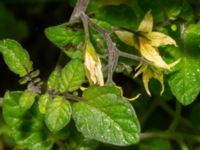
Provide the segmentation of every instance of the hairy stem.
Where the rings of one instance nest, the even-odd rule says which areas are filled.
[[[81,12],[85,12],[89,3],[89,0],[78,0],[74,9],[70,18],[69,22],[72,23],[79,21],[79,17]]]
[[[147,60],[143,58],[136,55],[131,54],[118,50],[119,56],[131,59],[138,61],[141,61],[145,63],[149,64],[151,63]]]
[[[66,99],[75,101],[79,101],[83,100],[81,97],[75,96],[71,94],[67,93],[65,93],[64,96]]]

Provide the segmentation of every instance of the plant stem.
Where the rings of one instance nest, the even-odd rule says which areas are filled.
[[[110,33],[116,30],[110,30],[110,31],[103,28],[94,23],[83,11],[81,14],[81,17],[84,22],[83,23],[87,21],[91,27],[99,33],[103,35],[106,41],[107,46],[108,58],[108,69],[107,84],[111,84],[113,81],[112,82],[113,74],[114,72],[118,62],[119,56],[124,57],[138,61],[142,61],[149,64],[150,62],[145,59],[138,56],[121,51],[117,48],[115,43],[112,40]]]
[[[64,96],[65,98],[71,100],[75,101],[79,101],[83,100],[83,98],[76,96],[73,95],[68,93],[65,93]]]
[[[149,64],[151,63],[147,60],[143,58],[136,55],[131,54],[118,50],[119,56],[131,59],[144,62],[148,64]]]
[[[158,102],[154,100],[155,101],[151,102],[151,104],[149,108],[148,108],[146,112],[145,110],[145,112],[142,116],[140,122],[141,126],[143,127],[145,124],[148,118],[152,113],[153,111],[154,113],[154,111],[157,107],[158,106]]]
[[[78,0],[74,9],[71,16],[69,21],[70,23],[74,23],[78,21],[79,21],[79,17],[81,12],[85,12],[89,3],[90,0]]]
[[[116,48],[115,44],[112,40],[110,36],[110,32],[104,29],[96,24],[90,20],[88,16],[83,12],[81,14],[81,18],[84,18],[84,21],[88,20],[87,21],[91,27],[97,31],[99,33],[103,35],[106,41],[107,46],[108,58],[108,69],[107,84],[111,84],[112,83],[112,79],[114,71],[118,62],[118,58],[119,56],[116,50]]]
[[[159,104],[169,115],[174,116],[175,116],[175,112],[164,102],[162,101],[158,101]],[[184,124],[182,125],[184,125],[190,128],[190,129],[194,129],[194,131],[197,131],[197,129],[193,127],[193,125],[186,119],[180,116],[180,122]]]
[[[3,98],[0,98],[0,107],[4,106],[3,105]]]
[[[63,150],[67,149],[66,148],[66,145],[56,137],[56,135],[51,132],[49,132],[50,137],[54,140],[57,145]]]
[[[175,131],[178,124],[181,116],[181,112],[182,108],[180,103],[177,101],[176,102],[176,110],[175,114],[174,119],[169,128],[170,131]]]
[[[158,138],[171,139],[177,141],[178,145],[179,144],[181,148],[181,150],[188,150],[188,149],[184,142],[183,143],[183,139],[187,139],[192,140],[198,142],[200,142],[200,136],[191,134],[184,133],[174,132],[167,131],[165,132],[153,132],[141,133],[141,140],[151,139],[154,138]]]
[[[80,17],[82,21],[84,29],[85,34],[85,38],[88,43],[90,41],[89,36],[89,30],[88,26],[89,28],[88,23],[88,19],[85,17],[83,12],[81,12],[80,15]]]

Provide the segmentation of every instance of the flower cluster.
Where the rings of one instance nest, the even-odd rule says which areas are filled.
[[[153,18],[151,12],[152,11],[149,11],[141,22],[136,32],[122,31],[117,31],[115,32],[119,39],[125,43],[130,46],[132,46],[139,50],[141,56],[150,62],[150,64],[148,64],[144,62],[140,62],[139,66],[136,68],[137,72],[136,71],[135,77],[136,77],[142,73],[143,73],[143,81],[145,89],[149,96],[150,94],[151,96],[150,90],[149,92],[148,84],[151,78],[153,78],[158,79],[162,86],[161,94],[162,94],[164,90],[163,77],[163,71],[168,70],[174,66],[180,61],[178,60],[176,61],[171,64],[167,64],[162,58],[159,53],[159,49],[158,48],[162,45],[172,45],[177,46],[175,40],[174,40],[170,37],[162,33],[152,31],[153,29]]]

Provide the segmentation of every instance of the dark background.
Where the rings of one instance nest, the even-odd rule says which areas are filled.
[[[44,29],[48,27],[60,24],[68,21],[70,16],[73,9],[69,4],[68,0],[31,0],[33,1],[27,0],[0,0],[0,18],[2,18],[0,24],[0,39],[9,38],[14,39],[21,43],[22,45],[29,53],[34,65],[34,69],[40,69],[40,77],[45,80],[48,76],[54,67],[58,58],[59,54],[59,49],[55,46],[45,37],[44,33]],[[18,76],[9,71],[8,67],[6,65],[3,60],[3,58],[0,54],[0,96],[2,97],[6,90],[17,90],[24,89],[24,86],[20,86],[18,82],[19,78]]]

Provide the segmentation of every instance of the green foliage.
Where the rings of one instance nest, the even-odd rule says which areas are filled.
[[[67,44],[77,45],[80,42],[84,40],[84,35],[83,30],[79,30],[71,28],[70,27],[67,23],[63,23],[65,24],[57,25],[59,26],[50,27],[45,30],[45,34],[50,41],[56,45],[56,46],[60,47],[64,48],[63,47],[67,46]]]
[[[198,24],[196,25],[191,25],[186,29],[184,37],[184,44],[181,48],[180,57],[181,55],[181,62],[177,65],[177,69],[175,73],[170,77],[169,82],[172,92],[176,97],[179,102],[185,105],[187,105],[191,103],[195,100],[198,95],[200,91],[200,60],[199,62],[200,57],[198,54],[199,50],[199,46],[200,38],[199,34],[200,32],[200,25]]]
[[[13,40],[7,39],[0,41],[0,54],[1,52],[3,56],[6,63],[11,71],[17,74],[21,77],[26,75],[33,70],[32,66],[32,62],[30,60],[29,55],[25,49],[17,42]]]
[[[68,144],[68,149],[71,150],[75,150],[73,149],[80,150],[96,150],[98,148],[99,144],[97,141],[91,140],[84,138],[81,134],[77,132],[78,133],[73,133],[73,136],[72,134]]]
[[[133,10],[128,6],[126,5],[121,5],[117,6],[107,5],[109,6],[104,6],[99,9],[96,14],[98,19],[100,19],[106,21],[115,26],[121,27],[132,28],[136,27],[137,23],[136,21],[135,23],[136,17],[136,15],[135,15]],[[128,14],[130,15],[127,15]]]
[[[48,88],[51,90],[58,90],[60,87],[60,81],[59,83],[60,79],[60,75],[61,76],[59,72],[56,70],[54,70],[49,77],[47,84]]]
[[[56,97],[52,100],[54,101],[50,101],[47,106],[45,114],[45,122],[50,131],[55,132],[59,131],[60,130],[66,126],[69,122],[71,117],[72,110],[71,112],[71,107],[70,103],[66,100],[59,96]]]
[[[31,92],[32,91],[27,90],[25,91],[24,91],[20,98],[19,103],[20,106],[22,110],[28,110],[33,104],[34,103],[36,94]]]
[[[12,135],[17,143],[18,144],[29,149],[34,150],[40,149],[43,150],[47,150],[52,148],[53,142],[51,138],[49,138],[48,132],[45,131],[45,127],[43,121],[43,116],[39,113],[37,104],[35,105],[28,111],[21,109],[20,105],[19,104],[20,99],[23,94],[23,92],[17,91],[15,92],[7,92],[5,96],[4,95],[3,108],[3,115],[6,122],[11,128],[12,130]]]
[[[2,110],[3,120],[0,114],[0,149],[4,149],[4,143],[14,149],[47,150],[55,149],[64,150],[73,150],[122,149],[127,150],[131,149],[138,150],[168,150],[179,149],[184,150],[199,149],[200,111],[200,104],[197,100],[200,92],[200,43],[199,2],[192,0],[157,0],[153,1],[145,0],[97,0],[88,2],[87,13],[81,12],[79,18],[73,22],[69,21],[61,24],[46,28],[44,32],[48,40],[54,44],[61,50],[61,54],[49,76],[44,78],[39,77],[39,70],[33,70],[33,64],[27,51],[15,40],[5,39],[0,39],[0,51],[6,64],[11,71],[20,77],[19,82],[22,86],[20,91],[7,91],[4,97],[0,98],[0,106]],[[21,33],[16,39],[22,39],[26,34],[26,26],[22,21],[17,21],[9,11],[0,3],[0,32],[3,37],[12,37],[12,32]],[[10,33],[5,27],[9,24],[15,24],[16,28]],[[16,0],[12,2],[31,3],[30,1]],[[52,0],[37,0],[37,3],[49,2]],[[77,0],[71,0],[70,2],[74,7]],[[151,77],[158,80],[151,80]],[[142,73],[142,78],[138,77]]]
[[[38,100],[39,109],[40,113],[45,114],[47,105],[49,104],[47,103],[51,100],[51,96],[50,98],[49,94],[46,93],[46,94],[40,96],[39,101]]]
[[[82,101],[73,105],[73,117],[77,125],[78,130],[82,132],[85,137],[95,139],[102,142],[111,143],[117,145],[128,145],[136,143],[139,141],[139,137],[140,127],[134,110],[130,104],[128,103],[121,97],[119,89],[111,87],[91,87],[85,91],[84,91],[83,95],[84,101]]]
[[[63,92],[67,91],[71,92],[76,90],[80,87],[84,80],[84,66],[82,61],[77,59],[75,59],[73,60],[66,65],[63,69],[61,73],[61,77],[60,82],[61,82],[60,87],[60,91]]]

